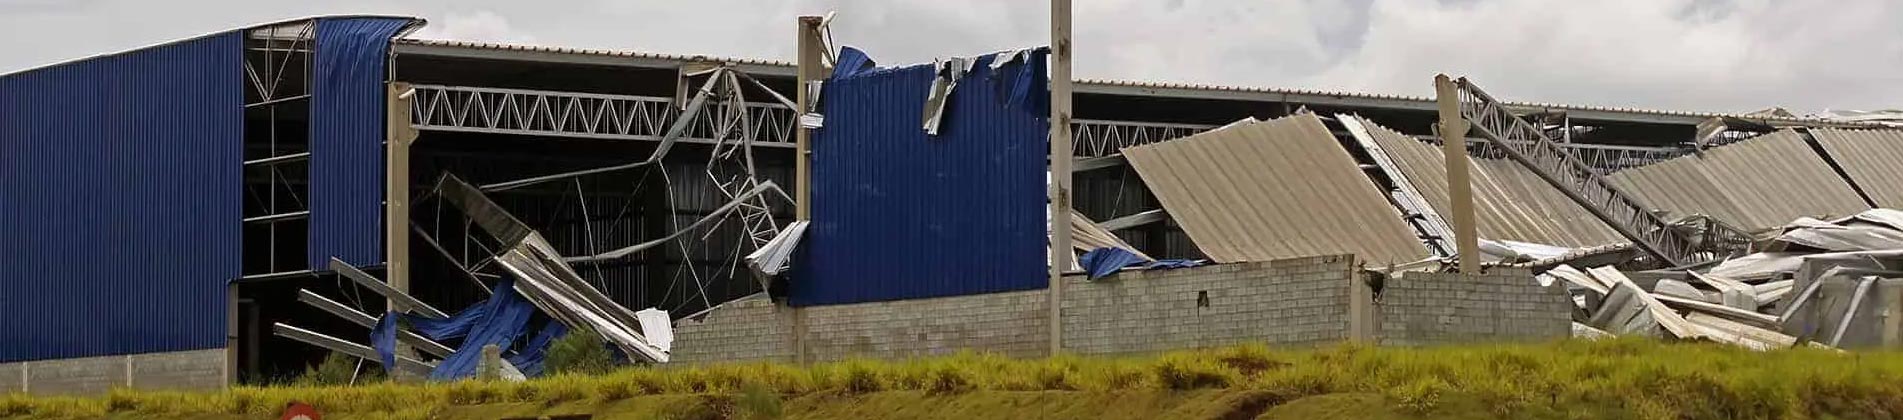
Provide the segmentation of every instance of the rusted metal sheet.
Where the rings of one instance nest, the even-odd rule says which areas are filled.
[[[1706,150],[1702,155],[1690,155],[1643,167],[1627,169],[1612,175],[1609,180],[1649,208],[1669,211],[1677,215],[1706,214],[1748,230],[1762,230],[1778,227],[1801,217],[1830,218],[1855,214],[1869,208],[1862,198],[1809,145],[1798,132],[1786,129],[1729,145]]]
[[[1815,129],[1811,134],[1829,155],[1844,171],[1879,207],[1903,209],[1903,130],[1867,130]]]
[[[1501,159],[1473,158],[1471,162],[1479,234],[1483,239],[1516,241],[1578,248],[1611,244],[1625,241],[1615,231],[1526,168],[1515,162]],[[1436,211],[1444,214],[1451,209],[1444,161],[1438,148],[1417,139],[1369,122],[1363,124],[1365,130],[1404,174],[1406,179]]]
[[[1291,257],[1351,253],[1377,263],[1417,261],[1429,254],[1402,220],[1398,211],[1386,200],[1316,116],[1305,114],[1265,122],[1245,122],[1176,140],[1122,149],[1123,153],[1165,209],[1206,255],[1218,262],[1257,261]]]

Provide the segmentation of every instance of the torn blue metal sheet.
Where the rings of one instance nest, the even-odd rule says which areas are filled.
[[[526,345],[518,348],[513,345],[526,331],[531,319],[539,312],[534,305],[517,293],[510,278],[496,283],[493,296],[447,318],[438,318],[409,314],[401,314],[402,321],[409,324],[417,334],[435,341],[462,340],[453,353],[439,364],[429,375],[432,380],[451,380],[469,377],[476,374],[483,346],[493,344],[505,350],[515,349],[518,353],[535,353],[532,357],[538,361],[544,348],[563,331],[547,331],[547,327]],[[394,360],[393,352],[395,341],[394,314],[388,314],[379,324],[372,337],[373,345],[386,361]]]
[[[875,69],[876,64],[867,54],[860,50],[852,47],[842,47],[830,79],[840,79]]]
[[[0,275],[0,362],[208,349],[225,347],[227,282],[241,275],[241,237],[245,86],[242,33],[227,32],[148,48],[0,75],[0,264],[9,274]]]
[[[824,305],[1037,289],[1046,286],[1045,187],[1048,126],[1045,115],[1029,106],[1009,103],[1005,84],[1047,85],[1044,59],[1023,60],[993,70],[990,56],[982,56],[950,95],[938,136],[929,136],[921,129],[925,104],[935,72],[931,64],[889,69],[840,71],[827,83],[820,107],[828,122],[817,132],[813,144],[812,220],[790,283],[790,302],[795,305]],[[863,54],[849,48],[841,53],[841,68],[853,68]]]
[[[1149,261],[1125,249],[1108,247],[1094,249],[1087,252],[1079,258],[1079,264],[1088,275],[1089,280],[1096,280],[1114,274],[1123,269],[1132,266],[1141,265],[1146,270],[1186,268],[1206,265],[1206,260],[1176,259],[1168,259]]]
[[[385,83],[390,40],[398,32],[416,23],[414,19],[392,18],[318,19],[313,54],[310,113],[309,216],[308,262],[311,270],[325,271],[330,258],[335,257],[357,267],[383,263],[383,199],[385,183]]]
[[[1124,268],[1146,262],[1145,259],[1125,249],[1109,247],[1095,249],[1087,252],[1078,259],[1079,264],[1088,275],[1089,279],[1094,280],[1111,275]]]

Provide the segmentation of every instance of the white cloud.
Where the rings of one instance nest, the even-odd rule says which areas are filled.
[[[488,10],[478,10],[471,12],[450,12],[441,18],[432,20],[414,36],[421,38],[461,40],[466,41],[500,43],[533,44],[537,43],[536,37],[513,26],[507,18]]]
[[[1826,108],[1892,108],[1903,106],[1903,42],[1903,5],[1891,0],[1169,0],[1092,0],[1075,2],[1076,76],[1085,77],[1333,89],[1426,95],[1434,72],[1466,74],[1501,97],[1518,100],[1677,109],[1736,111],[1779,105],[1809,112]],[[865,48],[881,63],[900,64],[1047,43],[1048,3],[1022,0],[682,0],[342,0],[318,2],[287,0],[185,0],[162,2],[130,0],[0,0],[0,72],[279,19],[329,13],[392,13],[416,15],[432,20],[421,36],[565,46],[786,59],[793,55],[794,16],[837,10],[836,41]]]

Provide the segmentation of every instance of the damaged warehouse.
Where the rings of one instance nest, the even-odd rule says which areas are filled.
[[[1881,120],[1709,114],[1498,102],[1465,79],[1442,79],[1440,98],[1087,80],[1073,86],[1067,177],[1052,175],[1050,48],[1015,48],[912,65],[880,66],[869,52],[831,43],[821,18],[802,18],[801,63],[411,39],[422,20],[395,16],[339,16],[280,22],[0,76],[1,261],[37,274],[0,281],[0,342],[1,392],[98,393],[114,387],[203,389],[280,379],[333,352],[437,381],[464,378],[497,363],[509,375],[536,376],[552,339],[588,330],[632,363],[801,362],[987,350],[1017,356],[1136,353],[1247,342],[1298,345],[1351,341],[1417,345],[1616,334],[1727,342],[1758,349],[1811,345],[1843,348],[1896,347],[1903,328],[1889,321],[1903,295],[1903,132]],[[1051,185],[1068,182],[1070,211],[1049,211]],[[67,124],[82,113],[97,123]]]

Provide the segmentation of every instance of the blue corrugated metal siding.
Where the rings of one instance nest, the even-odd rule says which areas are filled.
[[[214,348],[224,346],[226,283],[240,274],[241,177],[243,134],[242,38],[234,32],[0,77],[0,271],[0,362]]]
[[[332,256],[357,266],[383,263],[383,226],[385,103],[386,58],[392,36],[415,21],[409,19],[379,18],[319,19],[316,32],[310,114],[309,248],[309,263],[312,270],[325,271]]]
[[[930,65],[869,71],[830,80],[824,90],[822,111],[827,120],[813,142],[812,228],[791,286],[791,302],[796,305],[819,305],[972,294],[1041,288],[1046,284],[1045,171],[1048,126],[1040,102],[1008,103],[1019,76],[1035,79],[1016,86],[1045,90],[1044,58],[1041,54],[1031,58],[1028,71],[1013,63],[994,74],[983,57],[952,93],[938,136],[927,136],[922,129],[922,115],[935,71]]]

